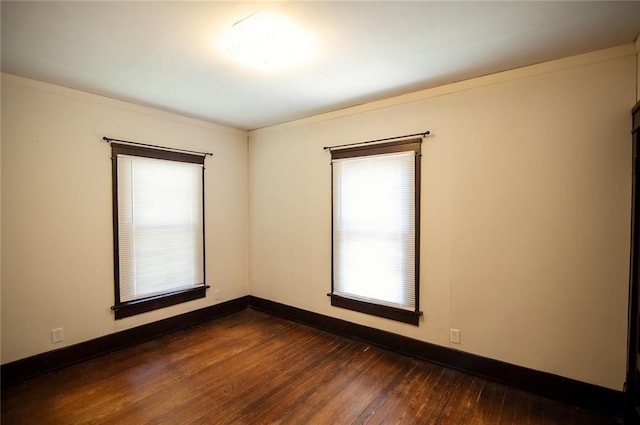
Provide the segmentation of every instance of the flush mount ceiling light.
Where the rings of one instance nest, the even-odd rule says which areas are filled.
[[[260,11],[234,24],[224,35],[221,40],[221,47],[235,60],[249,67],[265,71],[291,68],[304,62],[310,58],[314,50],[315,44],[313,38],[303,28],[281,15]]]

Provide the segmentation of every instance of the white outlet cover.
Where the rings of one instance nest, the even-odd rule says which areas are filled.
[[[56,328],[51,330],[51,338],[53,343],[61,342],[64,341],[64,333],[63,328]]]
[[[450,342],[452,343],[459,344],[460,342],[460,330],[456,329],[450,329]]]

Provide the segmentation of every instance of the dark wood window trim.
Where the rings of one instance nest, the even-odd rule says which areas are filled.
[[[420,317],[422,313],[419,309],[419,300],[420,218],[420,183],[421,145],[422,139],[418,138],[385,143],[358,146],[332,150],[331,155],[332,160],[411,151],[415,152],[415,284],[415,310],[411,311],[368,301],[341,296],[334,293],[334,248],[333,237],[334,233],[333,224],[333,182],[332,186],[332,262],[331,273],[332,277],[330,297],[332,306],[343,308],[418,326]],[[332,172],[332,183],[333,181],[333,170]]]
[[[206,291],[209,287],[208,284],[200,287],[158,295],[150,297],[119,303],[112,307],[115,313],[115,319],[120,319],[185,302],[206,297]]]
[[[120,319],[193,300],[206,297],[206,290],[210,287],[203,282],[197,287],[152,296],[129,301],[121,301],[120,290],[120,270],[119,247],[118,216],[118,166],[117,159],[118,155],[127,155],[204,165],[205,156],[160,149],[122,144],[112,143],[112,181],[114,256],[114,293],[115,305],[111,307],[115,314],[115,320]],[[202,177],[203,239],[203,257],[206,259],[204,239],[204,171]],[[203,262],[203,279],[206,275],[206,264]]]
[[[331,297],[331,305],[337,307],[343,308],[398,321],[418,326],[421,312],[410,311],[375,303],[343,297],[335,294],[326,294]]]

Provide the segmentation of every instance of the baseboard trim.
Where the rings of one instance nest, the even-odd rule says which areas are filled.
[[[294,307],[254,296],[245,296],[233,300],[126,330],[5,364],[0,366],[1,388],[19,383],[27,379],[69,366],[120,349],[154,339],[165,334],[191,327],[250,307],[260,311],[387,349],[538,394],[545,397],[600,411],[618,417],[624,416],[624,393],[575,380],[444,347]]]
[[[0,370],[1,384],[2,388],[19,383],[27,379],[69,366],[117,350],[151,340],[172,332],[188,328],[225,315],[248,308],[250,296],[245,296],[240,298],[207,307],[104,336],[87,341],[1,365]]]
[[[252,308],[290,320],[368,343],[377,346],[491,380],[557,400],[599,411],[613,416],[622,417],[624,413],[624,392],[614,390],[556,375],[444,347],[392,333],[316,313],[257,297],[251,296],[249,302]]]

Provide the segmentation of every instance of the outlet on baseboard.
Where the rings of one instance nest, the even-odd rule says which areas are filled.
[[[216,289],[214,292],[214,300],[220,300],[221,298],[220,291],[221,293],[220,289]]]
[[[51,329],[51,337],[52,343],[56,343],[64,341],[64,332],[63,328],[54,328],[56,329]]]
[[[450,329],[450,341],[451,343],[460,344],[460,330],[451,328],[453,329]]]

